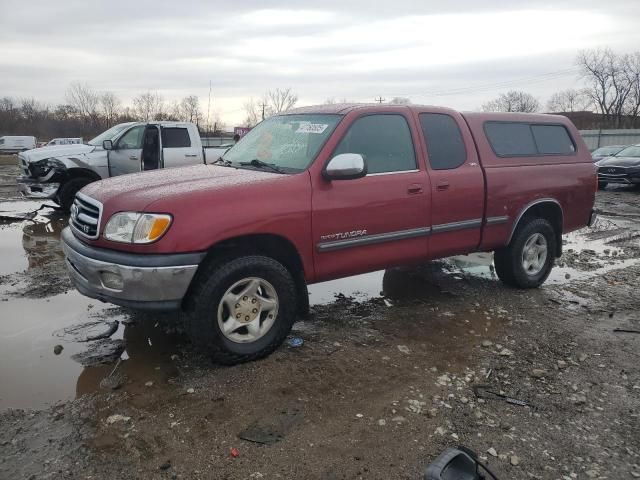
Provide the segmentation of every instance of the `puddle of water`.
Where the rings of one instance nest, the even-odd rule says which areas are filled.
[[[308,289],[310,296],[310,305],[319,305],[331,303],[335,301],[337,295],[344,295],[358,301],[362,301],[373,298],[377,298],[382,295],[384,271],[376,271],[374,272],[310,285]]]
[[[71,399],[75,396],[77,378],[82,373],[82,367],[71,359],[71,355],[81,352],[86,347],[82,344],[66,341],[53,335],[54,331],[73,324],[85,322],[89,314],[88,307],[96,302],[75,292],[71,292],[44,299],[22,298],[11,298],[0,303],[0,349],[3,359],[0,363],[0,382],[2,389],[0,396],[0,409],[13,408],[40,408],[58,401]],[[60,355],[53,354],[55,345],[61,345],[64,349]]]
[[[25,270],[28,266],[28,259],[23,249],[18,247],[21,243],[23,234],[22,230],[17,228],[12,228],[8,227],[0,227],[0,275],[4,275]]]
[[[48,212],[50,215],[38,215],[34,219],[17,222],[7,225],[0,225],[0,267],[0,276],[23,271],[28,268],[45,267],[55,260],[62,261],[63,255],[60,245],[60,236],[61,232],[68,222],[65,216],[58,215],[54,212]]]
[[[125,347],[118,373],[126,375],[127,379],[143,386],[146,381],[160,382],[176,372],[170,357],[175,353],[180,340],[176,334],[167,334],[165,328],[155,322],[154,318],[134,315],[109,305],[97,305],[95,301],[73,291],[43,299],[9,297],[0,294],[0,350],[2,354],[0,365],[0,410],[11,408],[41,408],[85,394],[100,390],[100,382],[113,371],[115,364],[94,366],[84,368],[71,357],[90,348],[91,342],[82,342],[82,335],[64,334],[66,328],[88,323],[87,333],[96,334],[95,321],[102,320],[106,322],[120,321],[117,331],[109,338],[125,340]],[[55,345],[60,345],[64,348],[58,356],[54,353]],[[102,330],[109,329],[107,322]]]

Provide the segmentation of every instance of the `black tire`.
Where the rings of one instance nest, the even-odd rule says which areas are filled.
[[[210,355],[215,362],[225,365],[232,365],[264,358],[278,348],[289,334],[299,309],[296,284],[291,274],[282,264],[271,258],[258,255],[251,255],[226,260],[222,262],[211,262],[200,271],[194,281],[194,285],[185,302],[183,314],[186,329],[194,345]],[[244,343],[234,342],[223,334],[217,321],[218,309],[223,296],[232,285],[248,277],[255,277],[266,280],[274,287],[278,300],[278,309],[274,323],[266,333],[255,341]]]
[[[61,208],[65,213],[69,213],[71,206],[73,203],[76,193],[82,189],[85,186],[92,182],[92,180],[85,177],[73,178],[64,183],[60,188],[57,195],[57,201]]]
[[[599,181],[598,184],[598,189],[600,190],[604,190],[608,184],[607,182]]]
[[[494,262],[497,275],[504,284],[518,288],[526,289],[540,287],[548,277],[553,267],[557,250],[556,234],[552,225],[546,219],[534,218],[519,225],[509,245],[502,249],[494,251]],[[546,242],[547,248],[547,254],[542,269],[535,274],[531,274],[525,270],[523,263],[523,251],[526,243],[534,234],[541,234]]]

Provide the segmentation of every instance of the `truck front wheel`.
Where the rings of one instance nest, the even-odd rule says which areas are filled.
[[[501,281],[510,286],[524,289],[537,287],[544,283],[553,268],[556,249],[556,237],[553,227],[547,219],[537,218],[520,225],[517,229],[509,245],[503,249],[497,250],[494,254],[494,261],[496,272]]]
[[[258,359],[269,355],[286,339],[296,318],[297,306],[296,285],[290,272],[276,260],[263,256],[253,255],[233,259],[222,263],[212,262],[199,273],[185,306],[185,323],[191,339],[194,344],[211,355],[214,361],[221,364],[231,365]]]
[[[57,202],[65,213],[69,212],[73,203],[76,193],[82,189],[85,186],[93,182],[90,178],[80,177],[78,178],[73,178],[67,181],[60,186],[57,196]]]

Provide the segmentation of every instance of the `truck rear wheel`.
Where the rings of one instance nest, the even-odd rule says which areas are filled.
[[[517,229],[510,244],[505,248],[498,250],[494,253],[494,261],[496,272],[501,281],[510,286],[524,289],[537,287],[543,284],[552,270],[557,249],[555,232],[549,221],[541,218],[537,218],[520,225]]]
[[[185,323],[191,339],[196,346],[210,354],[216,363],[230,365],[255,360],[269,355],[286,339],[296,318],[297,306],[296,285],[290,272],[276,260],[263,256],[254,255],[235,258],[221,263],[210,263],[199,273],[185,306]]]
[[[57,202],[65,213],[69,213],[71,206],[73,203],[76,193],[82,189],[85,186],[92,182],[91,178],[81,177],[79,178],[73,178],[62,184],[57,195]]]

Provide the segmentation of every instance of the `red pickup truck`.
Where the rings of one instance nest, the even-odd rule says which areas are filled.
[[[181,310],[194,341],[208,350],[219,363],[231,364],[263,357],[278,347],[286,337],[297,315],[308,307],[307,284],[400,265],[419,264],[437,258],[479,251],[494,251],[495,272],[506,285],[523,288],[537,287],[545,281],[562,249],[562,234],[592,224],[597,175],[588,149],[572,123],[562,116],[529,114],[461,113],[445,108],[419,106],[329,105],[296,109],[263,121],[214,164],[120,176],[87,185],[75,198],[68,228],[62,233],[63,246],[72,280],[81,293],[101,300],[135,308]]]

